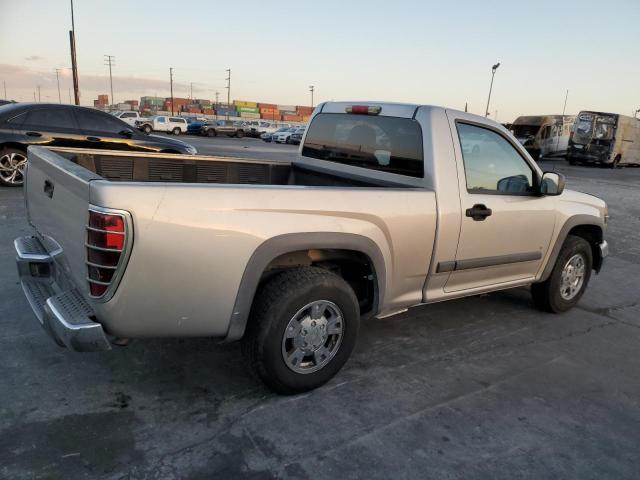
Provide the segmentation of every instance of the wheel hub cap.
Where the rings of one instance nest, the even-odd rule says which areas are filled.
[[[585,262],[584,257],[580,254],[574,254],[567,262],[563,268],[561,278],[560,294],[563,299],[570,300],[574,298],[580,291],[584,283],[585,267]]]
[[[282,343],[282,355],[287,367],[297,373],[311,373],[319,370],[329,363],[339,349],[343,334],[343,320],[342,313],[337,305],[327,300],[319,300],[306,305],[297,312],[289,322],[284,333]]]
[[[13,152],[5,154],[0,157],[0,178],[7,183],[15,185],[21,185],[24,181],[23,171],[27,161],[26,156],[19,153]]]

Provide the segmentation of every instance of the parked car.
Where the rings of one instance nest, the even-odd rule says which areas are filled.
[[[206,119],[202,119],[191,117],[186,117],[187,125],[187,134],[200,134],[200,130],[207,120]]]
[[[640,119],[622,115],[602,112],[586,111],[581,111],[573,128],[568,145],[567,159],[570,164],[583,163],[595,163],[605,165],[614,168],[626,164],[640,164]]]
[[[306,127],[300,127],[295,130],[291,135],[289,139],[289,143],[296,145],[298,145],[301,143]]]
[[[225,135],[240,138],[244,137],[245,133],[242,122],[230,120],[217,120],[215,121],[207,122],[201,127],[200,132],[201,135],[210,136]]]
[[[179,135],[187,132],[187,122],[185,118],[181,117],[175,117],[158,115],[160,116],[154,116],[148,119],[137,120],[135,124],[138,129],[148,134],[152,132],[152,131],[172,133],[175,135]]]
[[[135,111],[117,111],[115,112],[111,112],[111,115],[115,116],[115,117],[120,119],[128,124],[132,127],[136,127],[136,122],[145,121],[150,120],[140,116],[139,112]]]
[[[296,131],[298,127],[290,127],[290,128],[274,133],[271,140],[275,143],[285,143],[289,144],[291,135]]]
[[[193,154],[198,153],[194,147],[182,141],[151,135],[145,135],[133,129],[123,121],[111,115],[92,108],[67,105],[39,103],[14,103],[0,106],[0,185],[11,186],[21,186],[24,180],[23,173],[29,145],[39,145],[61,147],[79,147],[83,148]]]
[[[290,124],[285,126],[281,126],[277,128],[276,128],[272,131],[267,130],[265,133],[261,134],[260,138],[264,141],[270,143],[273,139],[273,135],[277,134],[278,133],[284,132],[291,128]]]
[[[564,189],[564,177],[558,172],[543,172],[511,134],[496,122],[479,116],[439,107],[406,104],[329,102],[316,107],[297,160],[290,162],[201,156],[195,166],[188,157],[168,156],[163,160],[138,152],[126,157],[149,166],[128,179],[109,177],[122,159],[105,152],[97,163],[88,151],[80,166],[71,154],[32,147],[25,194],[28,216],[37,233],[14,240],[21,285],[41,325],[56,342],[77,351],[110,350],[110,338],[218,336],[228,341],[243,339],[243,351],[250,365],[272,390],[287,394],[310,390],[330,380],[346,362],[356,342],[361,317],[390,316],[412,306],[529,285],[535,305],[549,312],[564,312],[575,306],[587,288],[592,271],[599,272],[609,249],[603,235],[609,214],[605,202],[593,196]],[[465,145],[470,135],[475,146],[470,149]]]

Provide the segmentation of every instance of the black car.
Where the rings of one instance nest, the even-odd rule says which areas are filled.
[[[26,152],[29,145],[139,151],[188,154],[198,153],[195,148],[182,141],[143,133],[132,129],[130,125],[109,114],[91,108],[68,105],[36,103],[16,103],[0,106],[0,185],[11,186],[21,186],[24,180],[23,172],[26,161]]]

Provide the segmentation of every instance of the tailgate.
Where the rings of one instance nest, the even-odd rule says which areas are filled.
[[[90,193],[90,181],[103,178],[98,175],[43,147],[28,148],[28,162],[25,186],[25,195],[29,221],[40,236],[51,239],[56,243],[43,242],[47,249],[52,250],[56,244],[62,248],[63,254],[54,256],[57,265],[69,274],[78,288],[84,292],[88,292],[85,245]]]

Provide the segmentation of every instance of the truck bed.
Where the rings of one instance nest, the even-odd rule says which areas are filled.
[[[64,148],[50,148],[52,150],[69,160],[109,181],[120,182],[161,182],[233,184],[282,185],[318,186],[344,186],[357,187],[386,186],[376,182],[351,179],[340,176],[316,172],[285,162],[218,156],[191,156],[171,154],[130,152]]]

